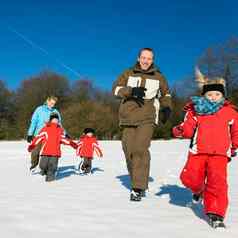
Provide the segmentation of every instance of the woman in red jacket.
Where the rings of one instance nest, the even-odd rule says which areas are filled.
[[[97,156],[102,157],[103,155],[101,150],[98,144],[97,140],[95,136],[95,130],[91,128],[86,128],[84,129],[84,133],[81,137],[78,143],[77,154],[77,156],[79,156],[83,159],[79,166],[79,169],[81,173],[83,173],[87,174],[91,172],[92,164],[92,160],[95,152]]]
[[[225,81],[220,78],[210,80],[204,77],[199,71],[197,74],[197,80],[200,84],[202,89],[202,96],[191,97],[192,101],[185,106],[186,115],[183,123],[173,128],[173,133],[175,137],[191,138],[188,159],[185,166],[182,171],[180,178],[183,184],[187,187],[192,190],[193,196],[193,202],[200,202],[203,198],[204,210],[208,217],[209,224],[213,227],[225,227],[223,222],[228,205],[228,201],[227,168],[227,164],[231,157],[235,156],[238,145],[238,114],[235,106],[225,99]]]
[[[49,121],[41,130],[37,136],[36,136],[28,147],[28,151],[31,152],[37,145],[41,143],[42,147],[40,153],[41,158],[39,166],[41,170],[41,174],[46,176],[46,181],[50,182],[51,181],[55,180],[55,172],[57,171],[58,161],[59,157],[61,157],[61,152],[60,145],[62,144],[69,145],[76,149],[78,145],[71,140],[65,137],[64,133],[64,129],[59,125],[59,117],[57,113],[53,113],[50,115],[50,119]]]

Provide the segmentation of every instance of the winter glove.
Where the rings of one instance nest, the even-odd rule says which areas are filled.
[[[141,98],[129,97],[122,102],[125,103],[128,101],[132,101],[136,102],[139,107],[142,107],[144,104],[144,100]]]
[[[27,138],[27,142],[30,143],[31,143],[32,139],[33,141],[33,136],[32,135],[28,135]]]
[[[232,158],[236,157],[237,155],[237,154],[236,150],[232,148],[231,151],[231,155],[232,156],[228,157],[228,162],[231,162]]]
[[[29,153],[30,152],[35,148],[33,147],[35,146],[29,145],[27,149]]]
[[[65,138],[70,139],[72,138],[70,137],[69,134],[66,133],[65,136]]]
[[[236,157],[237,156],[237,152],[235,151],[233,151],[231,155],[231,157]]]
[[[143,99],[144,95],[145,97],[145,92],[147,89],[143,87],[133,87],[132,89],[131,96],[135,98],[138,98]]]
[[[181,126],[179,125],[177,126],[172,129],[172,133],[174,137],[181,138],[183,137],[183,130]]]
[[[171,113],[171,109],[168,107],[163,107],[165,108],[161,109],[162,117],[161,118],[161,122],[164,124],[167,122],[170,117]]]

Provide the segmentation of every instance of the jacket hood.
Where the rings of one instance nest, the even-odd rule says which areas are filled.
[[[141,69],[139,62],[137,62],[132,69],[134,69],[132,70],[136,73],[151,74],[155,74],[153,73],[158,72],[160,73],[160,71],[158,67],[154,64],[151,65],[148,70],[145,70]]]

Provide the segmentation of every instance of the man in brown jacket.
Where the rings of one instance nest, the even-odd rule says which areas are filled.
[[[114,84],[113,89],[113,94],[121,99],[119,111],[119,125],[122,130],[122,146],[126,159],[128,171],[131,179],[131,188],[130,200],[135,201],[140,201],[145,192],[148,187],[149,174],[150,168],[150,154],[149,149],[155,125],[158,124],[158,120],[160,105],[163,116],[162,122],[165,123],[169,117],[171,112],[171,97],[166,79],[164,77],[159,70],[153,63],[154,59],[154,54],[152,49],[148,48],[144,48],[140,50],[138,57],[138,61],[134,67],[123,72],[118,78]]]

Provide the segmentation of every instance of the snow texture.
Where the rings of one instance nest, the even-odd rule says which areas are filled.
[[[129,202],[130,185],[120,141],[99,141],[105,154],[103,159],[94,158],[93,163],[93,174],[82,176],[75,174],[74,166],[81,161],[76,158],[74,150],[68,147],[63,147],[63,154],[60,160],[56,181],[48,183],[44,182],[44,177],[37,173],[31,175],[29,171],[30,163],[29,155],[26,149],[27,145],[26,141],[16,142],[0,142],[1,163],[0,182],[0,215],[1,237],[8,238],[23,237],[46,238],[50,237],[65,238],[84,237],[82,238],[101,237],[105,238],[150,237],[172,238],[197,237],[215,238],[224,237],[238,237],[238,181],[237,177],[238,163],[235,158],[229,165],[229,183],[230,205],[225,222],[228,229],[213,229],[208,225],[203,213],[201,205],[191,205],[191,193],[180,184],[179,175],[186,159],[189,141],[185,140],[172,140],[168,141],[153,141],[151,147],[151,169],[149,191],[146,198],[139,202]]]

